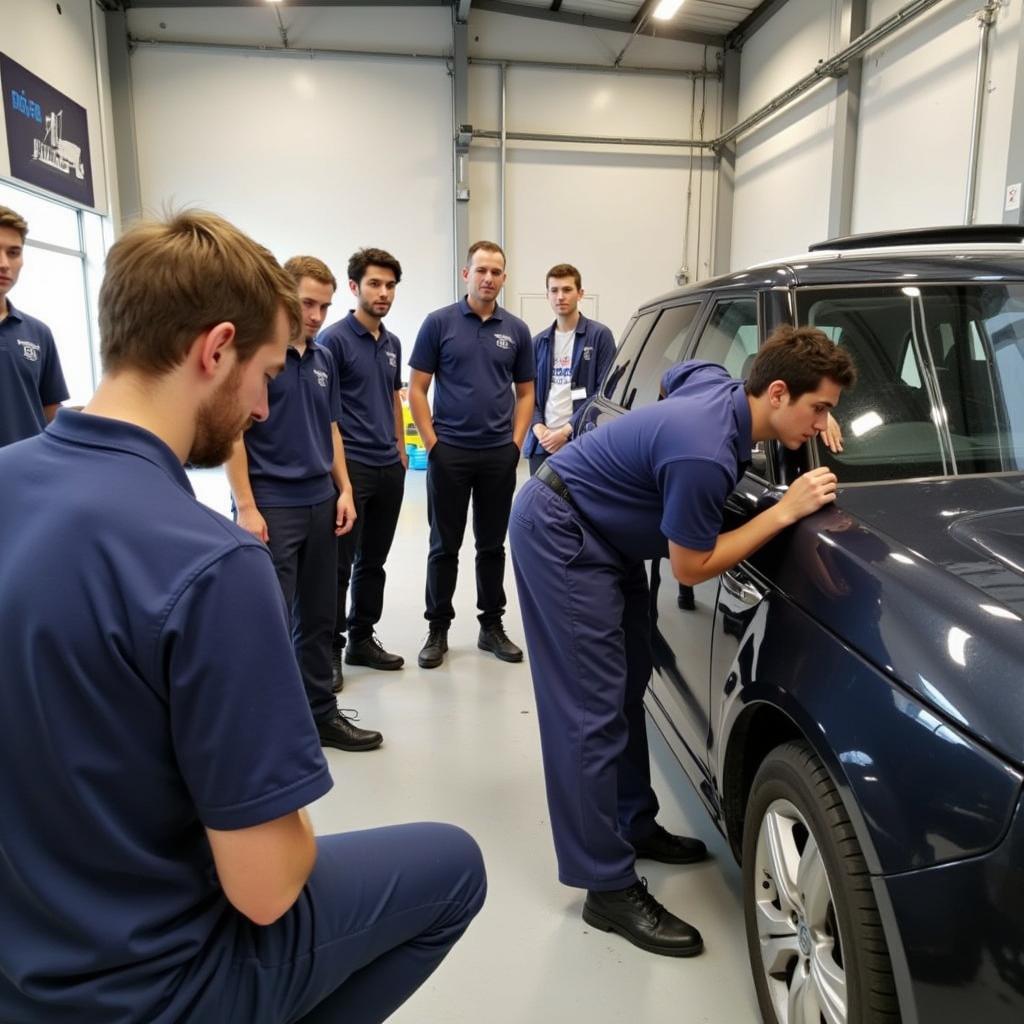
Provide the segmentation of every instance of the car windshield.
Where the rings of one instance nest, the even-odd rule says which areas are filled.
[[[835,457],[821,446],[821,460],[847,482],[986,473],[1024,469],[1024,284],[995,283],[960,285],[904,285],[805,289],[797,293],[799,321],[819,327],[852,356],[858,371],[858,383],[843,396],[836,415],[844,434],[844,451]]]

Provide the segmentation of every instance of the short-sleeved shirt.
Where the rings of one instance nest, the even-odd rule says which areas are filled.
[[[47,426],[43,408],[67,400],[69,396],[55,343],[50,329],[39,320],[19,311],[8,300],[7,315],[0,323],[0,447],[36,435]]]
[[[750,409],[742,381],[733,380],[720,365],[692,360],[666,374],[668,398],[653,405],[638,409],[584,434],[547,460],[567,487],[578,510],[600,535],[632,562],[665,556],[665,538],[694,551],[712,550],[721,529],[724,505],[750,458],[752,425]]]
[[[484,322],[471,308],[464,297],[460,302],[430,313],[418,333],[409,364],[412,368],[434,375],[433,425],[439,440],[455,447],[485,449],[509,444],[512,440],[515,397],[512,384],[533,381],[535,376],[532,340],[525,322],[497,305],[491,317]]]
[[[266,421],[253,423],[243,436],[248,460],[250,483],[257,507],[288,507],[311,506],[330,499],[335,492],[331,471],[333,460],[332,424],[341,418],[334,360],[330,353],[316,343],[309,340],[302,355],[292,345],[288,348],[284,370],[275,377],[268,387],[269,413]]]
[[[169,1024],[189,1019],[189,1005],[219,966],[210,944],[228,951],[239,930],[253,926],[225,900],[203,826],[223,831],[258,825],[294,811],[323,795],[332,784],[292,649],[287,612],[268,549],[252,536],[195,500],[182,467],[170,449],[150,432],[123,422],[62,409],[45,433],[0,451],[0,640],[0,817],[0,1021]]]
[[[399,460],[395,427],[395,392],[401,388],[402,357],[400,340],[381,324],[377,340],[351,310],[345,318],[329,327],[318,336],[317,342],[331,353],[336,364],[341,407],[340,427],[345,448],[346,459],[376,467],[396,464]]]

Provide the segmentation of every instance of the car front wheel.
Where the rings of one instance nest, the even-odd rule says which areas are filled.
[[[744,901],[748,947],[761,1014],[766,1024],[896,1024],[900,1018],[888,953],[865,861],[831,776],[810,747],[804,742],[789,742],[769,753],[756,774],[746,808],[743,844]]]

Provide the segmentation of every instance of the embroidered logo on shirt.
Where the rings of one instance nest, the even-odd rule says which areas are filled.
[[[593,346],[585,346],[582,351],[582,359],[588,362],[591,358],[591,355],[593,350]]]
[[[386,354],[389,365],[393,368],[396,368],[397,364],[396,359],[396,354],[391,351],[387,351]]]
[[[512,339],[510,336],[502,334],[496,334],[494,335],[497,347],[503,349],[509,349],[512,344]]]
[[[33,342],[19,339],[17,343],[21,348],[23,357],[30,361],[39,361],[40,345]]]
[[[322,370],[314,369],[314,374],[319,385],[323,388],[328,388],[328,373]]]

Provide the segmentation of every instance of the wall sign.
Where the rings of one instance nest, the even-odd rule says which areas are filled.
[[[55,89],[4,54],[0,52],[0,76],[11,172],[12,176],[86,206],[95,206],[88,135],[87,110]]]

